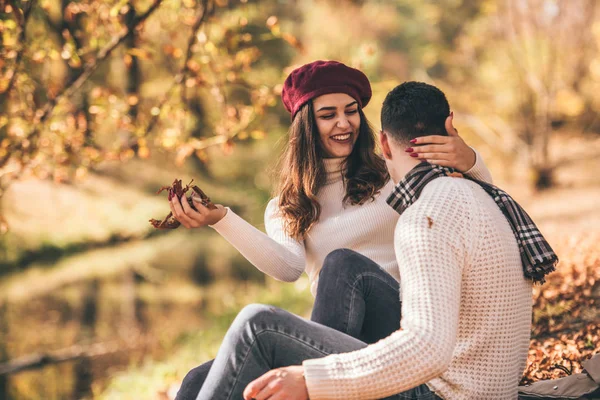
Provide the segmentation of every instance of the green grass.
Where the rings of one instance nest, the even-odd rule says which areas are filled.
[[[106,389],[95,392],[95,398],[106,400],[151,399],[159,398],[159,394],[170,390],[174,391],[189,370],[205,361],[214,358],[225,332],[239,311],[247,304],[256,303],[270,304],[306,317],[311,307],[313,299],[309,292],[307,278],[303,276],[296,284],[288,284],[270,281],[265,285],[253,283],[244,284],[224,282],[220,282],[209,289],[211,300],[205,315],[207,322],[205,329],[195,332],[184,332],[172,346],[172,354],[163,360],[147,360],[138,366],[133,365],[125,371],[115,374],[109,381]]]

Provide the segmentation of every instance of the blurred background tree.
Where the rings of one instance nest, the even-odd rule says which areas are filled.
[[[262,83],[248,82],[246,74],[262,55],[256,44],[279,39],[266,27],[249,24],[248,18],[232,13],[240,4],[230,4],[226,1],[140,2],[65,2],[10,2],[4,6],[2,96],[0,100],[3,110],[0,168],[4,171],[3,187],[25,173],[44,179],[51,176],[56,182],[70,181],[82,176],[100,161],[149,157],[152,151],[163,149],[175,150],[179,165],[192,154],[202,161],[205,147],[215,145],[230,146],[233,139],[256,123],[267,107],[276,104],[272,91]],[[219,7],[228,10],[228,17],[217,17]],[[284,54],[278,62],[286,62]]]
[[[564,160],[552,158],[549,153],[549,144],[552,135],[565,125],[583,131],[598,129],[593,91],[597,89],[598,77],[594,69],[598,59],[598,26],[597,2],[592,0],[572,1],[513,0],[509,1],[484,3],[485,11],[460,39],[461,45],[456,54],[461,59],[462,76],[468,78],[455,81],[453,85],[463,85],[467,89],[476,88],[471,99],[483,99],[480,109],[487,108],[473,122],[474,127],[478,122],[485,126],[475,130],[495,148],[524,159],[533,173],[532,184],[538,189],[545,189],[554,185],[553,172]]]
[[[547,210],[558,211],[557,198],[568,194],[563,206],[574,207],[571,198],[599,194],[600,181],[591,171],[598,169],[600,89],[600,21],[595,0],[341,0],[0,0],[0,297],[0,399],[77,398],[167,398],[188,369],[214,354],[225,328],[240,307],[251,302],[268,302],[305,315],[312,301],[304,278],[292,285],[273,282],[262,275],[212,230],[159,232],[152,229],[147,220],[166,216],[169,207],[156,190],[178,178],[199,184],[215,201],[229,206],[259,228],[273,184],[272,168],[285,142],[289,119],[279,100],[282,82],[293,67],[317,59],[336,59],[363,70],[372,81],[375,96],[365,113],[377,128],[380,107],[386,92],[406,79],[435,83],[447,93],[460,133],[482,153],[495,178],[526,204],[532,198],[532,215],[549,220],[547,228],[585,219],[588,225],[599,219],[593,200],[580,203],[557,220]],[[23,372],[2,373],[2,361],[30,362]],[[549,300],[540,313],[553,321],[556,304]],[[597,258],[588,258],[576,265],[595,267]],[[576,321],[583,323],[596,317],[592,311]],[[21,357],[37,353],[38,365]]]

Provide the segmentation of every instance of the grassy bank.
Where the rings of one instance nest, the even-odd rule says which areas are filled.
[[[225,332],[241,308],[248,304],[255,303],[270,304],[290,311],[299,315],[307,316],[312,304],[312,297],[309,292],[307,278],[303,277],[294,284],[281,283],[269,280],[266,285],[220,282],[210,287],[211,292],[208,296],[211,300],[207,305],[204,315],[207,321],[203,330],[184,332],[176,342],[171,345],[172,351],[164,360],[144,360],[138,365],[132,365],[129,369],[114,374],[106,389],[96,392],[97,398],[105,400],[164,399],[173,398],[182,379],[190,369],[214,357]]]

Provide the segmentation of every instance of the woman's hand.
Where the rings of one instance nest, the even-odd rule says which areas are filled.
[[[445,127],[449,136],[441,136],[435,135],[420,137],[411,141],[413,147],[408,147],[405,151],[411,153],[411,157],[417,157],[432,164],[454,168],[459,171],[466,172],[474,166],[476,161],[476,156],[474,150],[470,148],[458,134],[458,132],[453,126],[453,113],[445,120]]]
[[[192,200],[197,211],[192,208],[185,197],[185,195],[183,195],[180,200],[177,196],[174,196],[169,203],[173,216],[186,228],[196,228],[209,225],[213,225],[222,219],[227,214],[227,209],[219,204],[215,205],[217,208],[213,210],[207,208],[199,201],[195,195],[192,195]]]

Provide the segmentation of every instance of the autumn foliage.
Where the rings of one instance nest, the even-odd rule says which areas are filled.
[[[157,195],[164,191],[168,191],[168,201],[171,201],[175,197],[180,200],[191,188],[192,194],[185,197],[188,203],[192,209],[197,210],[195,204],[194,206],[193,198],[209,209],[216,209],[216,207],[205,193],[197,186],[192,184],[193,180],[183,188],[182,180],[175,179],[172,185],[162,187],[158,190]],[[180,222],[174,218],[174,217],[171,211],[163,220],[152,219],[149,221],[154,228],[161,229],[175,229],[180,226]]]
[[[567,236],[552,243],[560,258],[557,271],[549,275],[548,281],[542,286],[534,286],[534,313],[532,327],[532,336],[527,367],[522,380],[523,384],[543,379],[551,379],[582,371],[581,362],[600,352],[600,250],[597,245],[600,241],[600,234],[596,233]]]
[[[155,155],[167,154],[180,166],[190,157],[207,162],[207,147],[222,147],[227,154],[235,141],[265,137],[259,126],[266,109],[277,104],[273,85],[251,79],[250,74],[263,55],[258,45],[265,41],[277,42],[279,47],[300,46],[299,41],[281,30],[276,17],[255,20],[223,14],[245,6],[246,0],[202,0],[135,2],[123,1],[42,2],[30,1],[0,2],[0,195],[13,181],[29,176],[61,182],[71,182],[82,179],[101,162],[128,161],[135,157],[147,159]]]

